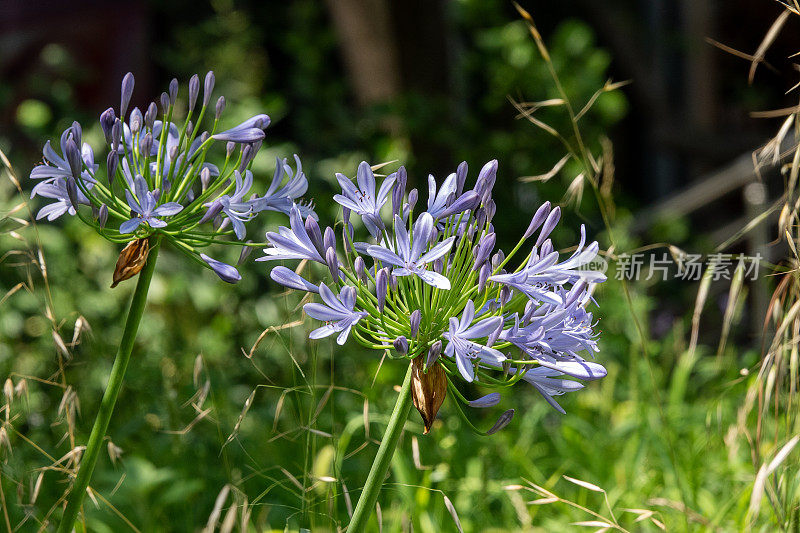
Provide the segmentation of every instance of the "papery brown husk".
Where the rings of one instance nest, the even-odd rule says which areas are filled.
[[[126,280],[138,274],[142,269],[146,263],[149,252],[149,241],[146,237],[130,242],[121,252],[118,258],[113,276],[113,281],[111,288],[116,287],[119,282]]]
[[[425,372],[424,367],[424,359],[421,355],[412,361],[412,374],[411,389],[413,402],[422,417],[424,424],[424,433],[427,434],[430,430],[437,414],[446,396],[447,388],[446,375],[440,364],[436,363]]]

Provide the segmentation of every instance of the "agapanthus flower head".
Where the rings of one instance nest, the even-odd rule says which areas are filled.
[[[307,182],[298,157],[295,170],[284,160],[279,159],[273,180],[264,195],[253,194],[254,178],[251,168],[270,121],[266,114],[258,114],[229,129],[223,130],[221,116],[225,106],[224,97],[212,104],[211,95],[215,82],[213,71],[204,78],[200,100],[200,79],[195,75],[189,82],[187,114],[181,122],[177,120],[178,81],[174,79],[158,100],[149,104],[144,113],[137,107],[130,108],[135,78],[129,73],[123,78],[119,114],[111,107],[100,115],[100,124],[108,151],[103,169],[96,163],[93,149],[82,141],[82,127],[76,122],[60,135],[60,154],[47,141],[43,151],[43,163],[32,170],[30,177],[40,181],[33,187],[31,195],[55,200],[39,210],[37,217],[53,220],[65,214],[79,217],[111,242],[127,244],[157,235],[215,272],[222,280],[233,283],[240,278],[236,268],[202,254],[199,250],[213,244],[256,245],[246,240],[246,224],[261,212],[269,210],[288,213],[307,189]],[[115,283],[139,271],[122,264],[115,275]],[[310,205],[298,206],[305,217],[312,214]],[[145,247],[136,246],[139,261]],[[213,164],[212,160],[224,161],[222,165]]]
[[[412,361],[412,397],[428,431],[448,391],[461,404],[472,407],[494,407],[501,399],[496,391],[476,400],[467,400],[456,385],[461,381],[501,389],[520,381],[528,381],[554,408],[563,411],[553,397],[583,387],[582,382],[605,377],[605,368],[591,360],[598,350],[594,318],[588,309],[594,302],[592,295],[597,284],[605,280],[604,274],[587,268],[599,251],[596,241],[587,245],[584,227],[576,250],[562,261],[549,236],[560,219],[560,209],[546,203],[535,212],[527,231],[509,254],[498,249],[492,219],[496,209],[491,196],[499,165],[493,160],[482,167],[473,189],[465,191],[468,170],[465,162],[437,188],[434,178],[429,178],[429,199],[416,214],[416,194],[406,194],[406,171],[402,168],[387,177],[377,193],[374,171],[366,162],[358,166],[358,188],[342,174],[336,174],[343,192],[334,199],[343,206],[344,231],[337,246],[330,226],[322,232],[316,220],[293,208],[289,226],[267,234],[269,244],[260,260],[303,260],[318,264],[331,281],[317,284],[284,266],[275,266],[270,277],[288,288],[320,294],[323,302],[305,304],[306,315],[326,323],[311,333],[313,339],[335,334],[340,345],[350,338],[367,347],[392,353],[398,358]],[[369,242],[355,241],[352,216],[359,216],[372,237]],[[493,433],[509,423],[514,410],[507,410],[487,433]],[[381,209],[391,195],[391,215]],[[516,258],[519,252],[529,254],[521,261]],[[513,271],[509,266],[513,260],[519,265]]]

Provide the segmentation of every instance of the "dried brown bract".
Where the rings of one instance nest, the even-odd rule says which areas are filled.
[[[128,279],[138,274],[144,266],[147,260],[149,253],[149,240],[146,238],[132,241],[123,249],[118,258],[113,276],[113,281],[111,288],[116,287],[120,282]]]
[[[437,413],[444,401],[447,390],[447,383],[445,373],[441,365],[435,364],[425,372],[423,357],[419,356],[412,361],[412,378],[411,387],[413,403],[423,418],[425,435],[429,432]]]

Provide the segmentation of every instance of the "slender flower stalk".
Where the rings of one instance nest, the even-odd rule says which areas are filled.
[[[69,493],[66,510],[57,531],[66,533],[72,530],[94,470],[122,383],[145,304],[159,249],[166,242],[230,284],[242,279],[236,267],[211,257],[200,251],[215,244],[243,247],[241,258],[247,258],[245,251],[264,244],[246,241],[246,225],[263,211],[296,212],[314,220],[310,205],[295,205],[299,197],[305,193],[308,185],[297,156],[295,169],[279,158],[274,178],[263,196],[251,193],[255,181],[250,167],[264,139],[269,117],[261,113],[228,130],[218,132],[226,100],[221,96],[213,107],[213,121],[208,131],[203,130],[203,122],[210,107],[215,75],[211,71],[205,77],[201,101],[199,76],[193,76],[189,83],[188,112],[182,124],[174,122],[179,83],[174,79],[166,91],[142,113],[137,107],[128,112],[134,85],[133,74],[127,74],[122,82],[119,118],[112,107],[101,114],[100,123],[108,150],[104,173],[96,162],[93,148],[82,141],[82,128],[76,121],[60,135],[60,155],[47,141],[43,151],[43,163],[32,170],[30,178],[38,181],[30,195],[54,200],[39,211],[36,218],[54,220],[65,214],[76,216],[112,243],[124,244],[113,275],[112,286],[139,274],[119,350],[75,481]],[[224,163],[221,167],[209,162],[214,144],[224,146]]]
[[[404,167],[384,179],[378,193],[374,174],[368,163],[359,164],[355,186],[344,174],[336,174],[343,193],[333,198],[343,206],[343,231],[338,247],[331,227],[321,230],[316,220],[292,208],[289,226],[267,234],[268,245],[259,261],[304,260],[319,264],[330,274],[328,283],[313,283],[283,266],[274,267],[270,277],[288,288],[319,294],[323,302],[304,304],[306,315],[325,323],[310,333],[313,340],[332,335],[341,346],[349,339],[407,362],[408,369],[405,381],[349,529],[362,532],[373,507],[411,404],[418,409],[428,434],[449,392],[454,410],[478,433],[489,436],[510,424],[515,410],[504,411],[489,430],[479,431],[462,408],[492,408],[501,401],[496,391],[475,400],[466,399],[457,386],[461,381],[503,391],[520,381],[527,381],[551,406],[564,413],[555,396],[584,388],[581,382],[605,377],[606,370],[590,359],[598,350],[594,319],[588,308],[593,302],[593,290],[606,276],[587,267],[599,252],[596,241],[587,245],[583,226],[579,243],[572,255],[562,262],[549,236],[560,220],[560,209],[545,202],[537,211],[524,235],[508,255],[495,247],[498,240],[491,221],[497,209],[491,195],[498,168],[497,160],[483,166],[471,191],[465,189],[468,170],[465,162],[438,187],[432,175],[428,181],[429,197],[424,211],[416,215],[417,190],[406,192],[407,177]],[[355,212],[372,238],[369,242],[355,241],[356,229],[350,219]],[[380,208],[392,198],[390,223],[385,222]],[[530,250],[526,257],[518,258],[519,250]],[[525,245],[538,232],[534,243]],[[511,271],[512,261],[520,265]]]
[[[380,489],[388,471],[395,450],[412,405],[411,396],[411,387],[413,371],[410,364],[408,369],[385,433],[380,445],[363,490],[358,500],[353,516],[347,530],[353,532],[360,532],[365,530],[367,522],[375,505]]]
[[[150,245],[149,257],[139,276],[128,313],[122,338],[101,403],[99,411],[92,428],[85,452],[82,457],[78,474],[71,488],[67,505],[58,528],[58,533],[68,533],[72,530],[99,456],[104,447],[103,443],[123,381],[139,326],[145,308],[149,286],[154,272],[158,253],[160,237],[153,237],[154,243]]]

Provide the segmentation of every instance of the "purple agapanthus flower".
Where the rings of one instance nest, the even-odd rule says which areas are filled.
[[[76,207],[72,205],[67,188],[66,178],[57,177],[49,179],[36,185],[31,192],[31,198],[38,196],[54,199],[56,201],[41,208],[36,215],[37,220],[41,219],[45,217],[51,222],[66,213],[73,215],[76,213]],[[89,205],[89,201],[79,188],[77,191],[77,200],[78,204]],[[92,184],[88,183],[86,186],[90,189]]]
[[[37,214],[37,220],[46,217],[50,222],[65,214],[75,215],[77,206],[73,205],[67,189],[67,179],[73,178],[73,172],[69,163],[66,158],[69,142],[79,139],[79,127],[75,124],[63,131],[60,140],[60,145],[63,156],[58,155],[52,147],[50,141],[46,142],[43,151],[43,158],[44,164],[35,166],[30,173],[30,179],[44,180],[35,185],[31,192],[31,198],[38,196],[57,200],[41,208]],[[100,165],[95,164],[93,150],[87,143],[83,143],[81,149],[80,160],[85,167],[78,175],[82,185],[88,190],[92,189],[94,182],[93,174]],[[90,205],[90,201],[82,191],[80,187],[76,187],[76,200],[79,205]]]
[[[316,218],[302,216],[296,207],[291,210],[291,227],[266,235],[270,245],[263,259],[302,259],[322,264],[340,289],[338,298],[324,285],[317,286],[285,267],[274,267],[270,277],[287,288],[320,293],[323,303],[305,305],[308,316],[328,323],[310,334],[312,339],[339,333],[339,344],[344,342],[354,322],[358,322],[355,342],[379,351],[393,350],[397,358],[409,360],[412,384],[412,398],[429,432],[445,394],[471,407],[493,407],[501,400],[496,392],[471,401],[450,389],[457,379],[489,386],[511,385],[518,380],[528,381],[559,411],[564,412],[553,397],[585,386],[579,381],[600,379],[607,374],[603,365],[584,359],[598,351],[596,324],[588,308],[595,303],[592,295],[597,284],[606,278],[602,273],[586,268],[600,250],[597,243],[587,245],[584,228],[576,251],[562,262],[549,236],[560,219],[560,209],[545,202],[536,211],[518,243],[507,255],[496,247],[501,240],[492,222],[498,208],[491,195],[497,179],[498,162],[494,159],[483,165],[473,189],[465,189],[468,168],[465,162],[438,187],[430,176],[426,209],[414,220],[419,194],[415,188],[407,192],[408,177],[403,167],[386,179],[377,194],[375,178],[367,162],[359,164],[356,186],[342,174],[337,174],[343,192],[334,198],[342,207],[344,256],[337,253],[334,229],[325,227],[324,238]],[[372,237],[355,243],[356,229],[349,223],[353,213],[360,215]],[[492,434],[508,424],[514,412],[508,409],[485,434]],[[523,254],[524,244],[539,231],[530,255],[519,265],[517,253]],[[393,219],[384,223],[379,214],[391,193]],[[492,378],[494,372],[502,373],[503,378]]]
[[[131,233],[139,227],[142,223],[146,223],[152,228],[162,228],[167,226],[167,222],[155,217],[170,216],[175,215],[183,209],[183,206],[176,202],[168,202],[157,206],[157,201],[153,194],[148,188],[146,180],[141,176],[137,176],[134,181],[136,196],[132,195],[130,191],[126,189],[125,192],[127,202],[132,211],[137,215],[121,224],[119,230],[122,234]]]
[[[585,247],[586,237],[585,228],[582,224],[580,241],[572,256],[562,263],[558,263],[559,255],[557,251],[553,251],[549,241],[545,241],[540,250],[534,248],[526,265],[518,272],[491,276],[488,280],[508,286],[521,292],[535,301],[557,304],[561,303],[562,299],[557,288],[569,283],[575,283],[582,280],[589,283],[598,283],[606,280],[606,276],[600,271],[579,268],[589,263],[597,256],[599,249],[598,243],[594,241]]]
[[[373,245],[367,246],[366,251],[372,257],[380,261],[394,266],[392,273],[397,276],[403,276],[416,275],[429,285],[442,289],[449,290],[451,286],[450,281],[443,275],[426,268],[428,264],[433,262],[442,257],[450,251],[455,237],[449,237],[426,252],[434,229],[434,219],[429,213],[423,213],[413,225],[412,233],[413,239],[409,235],[405,225],[399,215],[395,215],[395,251],[384,245]]]
[[[315,293],[319,293],[319,287],[310,282],[295,272],[288,268],[283,266],[276,266],[270,273],[270,277],[276,282],[286,287],[298,290]]]
[[[201,252],[200,258],[207,263],[210,267],[222,280],[232,284],[236,283],[241,280],[241,276],[237,269],[230,265],[212,258]]]
[[[354,311],[356,300],[356,290],[352,287],[344,287],[338,297],[323,283],[319,285],[319,292],[324,304],[310,303],[304,305],[304,310],[307,315],[318,320],[327,322],[327,324],[310,332],[309,338],[318,339],[338,333],[337,344],[342,345],[346,342],[352,327],[369,314],[365,312]]]
[[[58,154],[52,147],[50,141],[46,141],[43,150],[43,160],[44,164],[35,166],[30,173],[30,179],[65,178],[72,176],[71,168],[65,157]],[[82,143],[81,148],[81,157],[86,168],[81,173],[81,178],[85,183],[89,184],[94,181],[93,174],[99,167],[94,161],[94,154],[90,145],[86,143]],[[61,153],[65,155],[67,152],[67,141],[72,138],[78,142],[74,125],[64,130],[61,135],[60,140]]]
[[[580,390],[585,387],[581,382],[563,378],[564,374],[546,367],[540,367],[527,370],[523,376],[522,379],[532,385],[554,409],[558,410],[561,414],[567,414],[563,407],[552,397],[569,392]]]
[[[214,203],[219,204],[221,210],[231,221],[236,237],[241,240],[246,236],[245,223],[255,217],[257,213],[263,209],[257,198],[246,200],[244,198],[249,192],[252,186],[253,180],[253,176],[250,170],[245,171],[243,179],[241,172],[234,170],[235,188],[233,194],[226,194],[219,197],[215,200],[204,205],[210,209],[215,209]]]
[[[230,129],[216,134],[212,136],[213,139],[221,141],[228,141],[238,143],[254,143],[261,140],[265,137],[264,131],[270,123],[270,117],[264,113],[253,117]]]
[[[313,216],[313,211],[310,205],[297,204],[298,199],[305,194],[308,188],[308,181],[302,169],[302,165],[299,157],[294,155],[297,168],[293,171],[286,159],[277,158],[275,172],[271,183],[264,196],[256,200],[258,210],[270,210],[290,214],[292,207],[297,205],[302,217]],[[287,182],[281,187],[284,175],[288,176]]]
[[[267,232],[266,237],[272,246],[263,250],[266,255],[255,260],[258,261],[297,259],[306,259],[326,264],[326,260],[310,237],[304,223],[299,206],[295,205],[290,209],[290,228],[278,227],[278,233],[272,232]]]
[[[435,220],[446,219],[451,216],[472,209],[480,203],[481,191],[491,185],[495,178],[498,166],[497,160],[491,160],[481,169],[476,186],[476,190],[463,192],[463,187],[467,169],[465,164],[461,165],[456,173],[450,174],[444,181],[438,191],[433,175],[428,175],[428,197],[427,212],[431,214]],[[440,227],[444,227],[444,223],[440,222]]]
[[[178,126],[170,122],[167,132],[167,136],[160,166],[165,190],[169,190],[173,177],[179,170],[183,162],[187,157],[190,161],[202,144],[202,137],[195,138],[185,151],[177,151],[180,136]],[[214,177],[219,176],[219,168],[212,163],[203,162],[199,170],[208,169],[210,176]],[[152,134],[157,140],[160,136],[163,125],[162,121],[155,120]],[[150,168],[151,175],[157,173],[158,162],[151,159]],[[159,147],[158,143],[154,143],[149,156],[153,157],[157,155]],[[132,143],[127,136],[131,135],[129,128],[125,124],[125,143]],[[138,132],[137,138],[141,137],[142,132]],[[120,157],[125,157],[125,153],[120,153]],[[132,152],[129,144],[129,154]],[[172,168],[172,175],[169,174]]]
[[[482,345],[472,340],[487,337],[497,330],[503,323],[502,317],[496,316],[486,318],[473,325],[472,323],[475,316],[474,302],[470,299],[466,304],[460,319],[451,316],[449,323],[449,329],[441,336],[449,342],[444,350],[445,355],[455,359],[458,370],[467,382],[471,382],[474,378],[474,364],[478,362],[495,366],[500,364],[507,358],[503,353],[489,346]]]
[[[297,157],[297,172],[282,159],[266,195],[251,194],[254,177],[251,171],[270,120],[266,114],[258,114],[225,131],[216,132],[227,104],[221,95],[213,105],[211,100],[215,79],[213,72],[208,72],[201,87],[199,75],[192,76],[188,85],[188,104],[178,102],[179,84],[174,78],[165,92],[141,109],[130,107],[134,85],[134,75],[128,72],[122,80],[120,106],[104,110],[98,119],[106,150],[102,159],[106,166],[99,173],[92,148],[82,141],[82,127],[76,121],[60,135],[61,154],[48,141],[43,147],[43,163],[32,170],[30,178],[40,181],[32,187],[31,197],[40,196],[54,201],[39,210],[38,217],[52,220],[64,214],[77,215],[101,236],[116,244],[129,244],[153,237],[161,243],[175,245],[176,249],[211,269],[225,281],[238,282],[239,274],[235,268],[201,253],[201,249],[213,244],[228,244],[242,248],[241,263],[256,244],[244,241],[245,227],[260,211],[271,210],[287,213],[307,190],[307,182]],[[137,274],[142,256],[130,253],[144,248],[138,242],[135,248],[126,248],[121,255],[114,276],[114,285]],[[297,207],[306,218],[316,217],[309,202]],[[222,147],[225,165],[219,168],[210,161],[220,160],[212,152]],[[83,204],[92,207],[91,217],[79,214]],[[227,239],[232,232],[240,239]],[[187,111],[179,121],[180,110]]]
[[[358,187],[354,186],[350,179],[339,173],[335,174],[344,194],[336,194],[333,198],[337,203],[361,216],[364,223],[370,233],[377,238],[384,226],[380,216],[380,210],[386,202],[396,179],[396,174],[391,175],[384,179],[377,193],[375,175],[367,162],[361,162],[357,171],[357,181]]]

